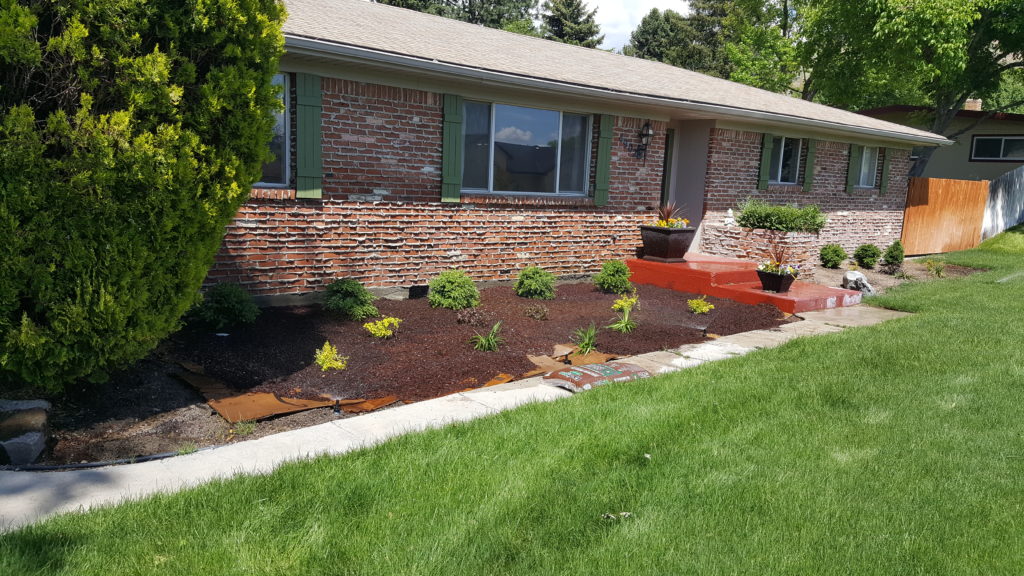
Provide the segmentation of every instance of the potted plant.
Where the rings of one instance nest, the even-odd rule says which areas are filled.
[[[788,264],[788,248],[780,242],[781,232],[770,235],[767,251],[768,259],[758,264],[757,273],[764,291],[780,293],[786,293],[800,273],[799,265]]]
[[[651,261],[671,263],[678,262],[685,262],[685,254],[689,249],[697,229],[689,227],[689,220],[679,216],[680,210],[674,203],[670,202],[660,206],[657,213],[658,219],[653,225],[641,225],[642,259]]]

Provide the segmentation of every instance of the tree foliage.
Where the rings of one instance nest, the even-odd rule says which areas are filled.
[[[542,8],[541,21],[541,29],[544,38],[570,44],[591,48],[595,48],[603,42],[605,36],[600,33],[600,28],[595,19],[596,9],[589,10],[582,0],[545,0]]]
[[[374,0],[379,3],[406,8],[494,28],[514,27],[511,31],[523,33],[523,21],[532,23],[532,17],[538,4],[538,0]]]
[[[0,266],[0,383],[24,382],[54,390],[77,378],[102,379],[105,371],[142,357],[179,325],[179,318],[193,303],[225,229],[267,160],[276,96],[270,82],[283,46],[280,26],[284,9],[272,0],[208,0],[197,4],[160,0],[94,0],[87,2],[36,0],[0,0],[0,209],[0,238],[4,238]]]
[[[730,80],[775,92],[791,94],[797,92],[805,73],[798,58],[798,48],[801,42],[800,23],[802,0],[736,0],[724,22],[725,52],[731,66]]]
[[[666,10],[662,12],[655,8],[650,11],[641,21],[638,26],[631,34],[629,44],[624,47],[623,53],[630,56],[667,63],[678,66],[680,48],[693,42],[693,30],[685,24],[683,16],[671,10]]]
[[[732,0],[691,0],[690,5],[690,15],[681,22],[685,29],[681,34],[682,40],[690,40],[679,45],[677,50],[674,65],[718,77],[729,78],[732,69],[732,65],[724,48],[726,43],[726,35],[725,22],[732,4]]]

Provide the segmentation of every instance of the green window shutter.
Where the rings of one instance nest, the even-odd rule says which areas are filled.
[[[850,146],[846,193],[852,193],[859,180],[860,166],[863,154],[863,146],[852,144]]]
[[[769,173],[770,171],[773,147],[773,143],[774,135],[767,133],[763,133],[762,153],[758,181],[758,189],[763,190],[767,189],[770,177]]]
[[[887,191],[889,178],[891,149],[881,147],[880,152],[884,155],[883,160],[881,179],[879,186],[879,193],[884,195]]]
[[[464,100],[460,95],[444,94],[444,103],[443,135],[442,150],[442,187],[441,202],[461,202],[462,171],[464,140],[463,128]]]
[[[614,116],[610,115],[601,115],[600,120],[600,128],[596,166],[594,202],[596,206],[605,206],[608,202],[610,182],[611,147],[613,138]]]
[[[296,198],[322,198],[322,163],[321,116],[322,99],[321,86],[321,78],[316,75],[298,73],[296,77],[296,125],[295,129],[296,143]]]
[[[804,169],[804,178],[803,189],[805,192],[809,192],[813,190],[814,168],[816,148],[816,141],[812,139],[807,139],[807,151]]]

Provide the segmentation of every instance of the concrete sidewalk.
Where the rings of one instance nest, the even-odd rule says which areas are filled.
[[[545,384],[540,376],[502,385],[465,392],[242,442],[158,461],[93,469],[51,472],[0,471],[0,532],[19,527],[55,514],[112,504],[158,492],[171,492],[219,478],[227,478],[241,474],[265,474],[287,462],[325,454],[340,454],[380,443],[396,436],[487,416],[533,402],[550,401],[571,396],[571,392]],[[621,360],[639,365],[653,374],[663,374],[780,345],[794,338],[837,332],[849,327],[866,326],[907,315],[902,313],[861,306],[800,314],[804,321],[785,325],[776,329],[747,332],[667,351],[649,353]]]

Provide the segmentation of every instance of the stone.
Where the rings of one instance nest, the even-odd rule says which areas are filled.
[[[868,295],[874,295],[875,291],[863,273],[855,271],[848,271],[843,275],[842,287],[851,290],[856,290]]]
[[[6,409],[0,415],[0,464],[20,466],[30,464],[35,461],[45,448],[47,419],[49,404],[41,401],[0,401],[0,406]]]

